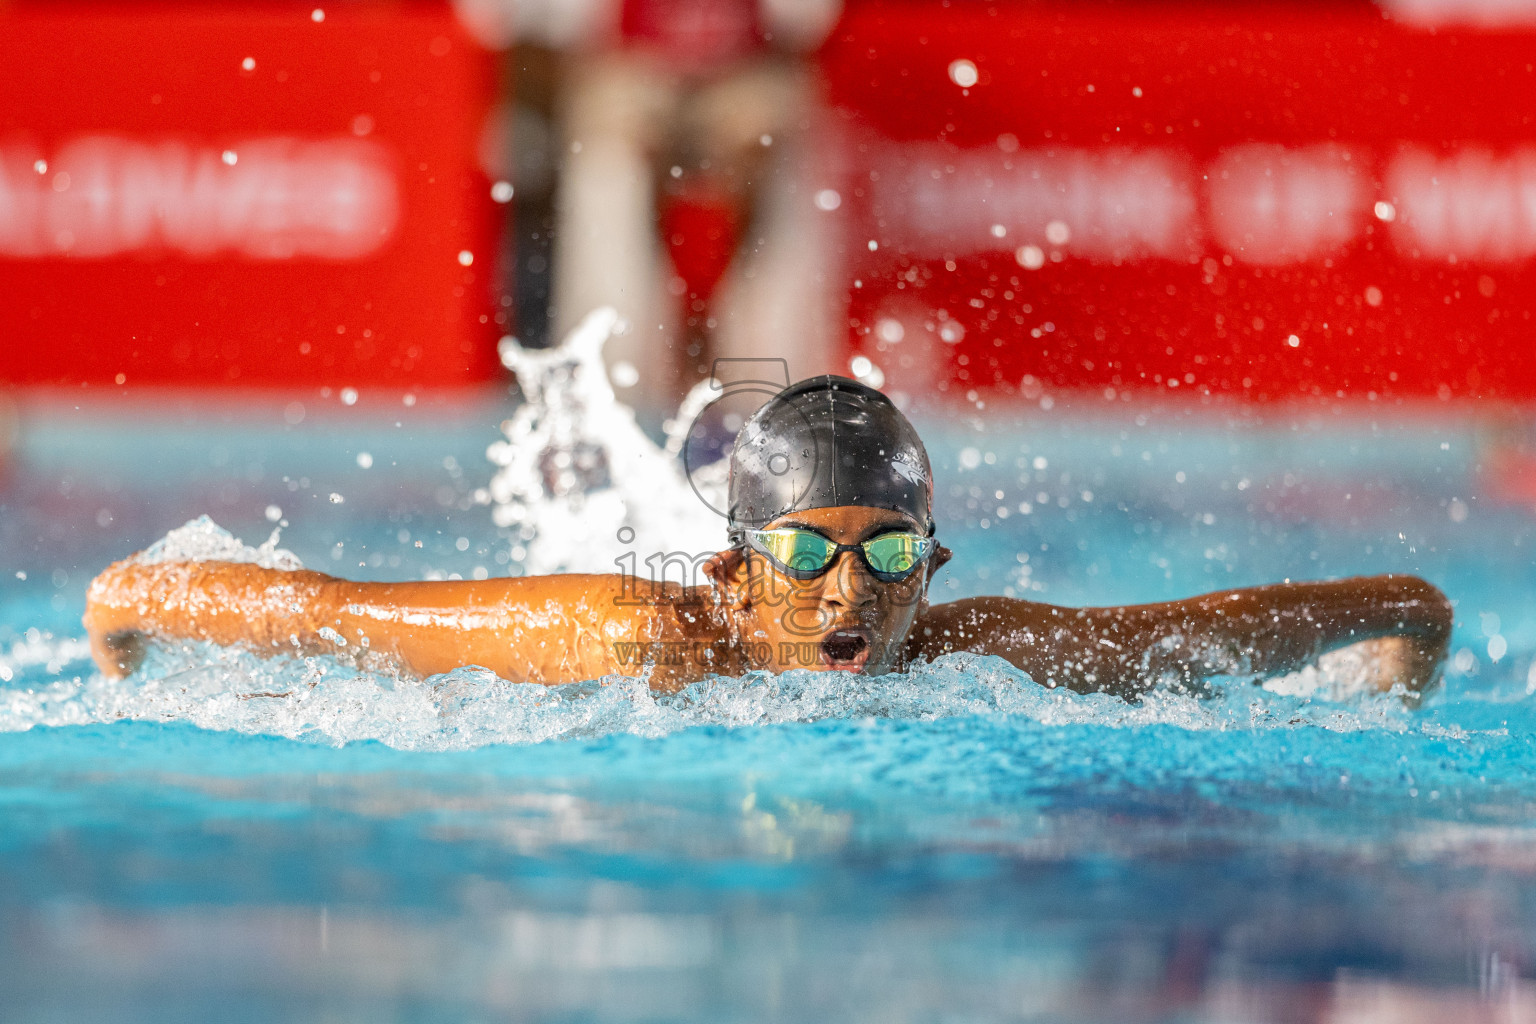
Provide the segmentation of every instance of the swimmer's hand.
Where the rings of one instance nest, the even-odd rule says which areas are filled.
[[[123,600],[123,569],[128,563],[118,563],[94,579],[87,591],[87,603],[83,623],[86,627],[91,655],[99,670],[108,678],[115,679],[126,677],[138,668],[145,657],[146,641],[135,602]]]
[[[90,650],[93,659],[103,674],[109,678],[123,678],[135,671],[143,662],[146,651],[146,638],[143,633],[127,630],[113,632],[89,631]]]
[[[1444,654],[1437,656],[1414,639],[1404,636],[1389,636],[1359,642],[1324,653],[1316,661],[1316,667],[1323,678],[1344,681],[1347,693],[1388,692],[1400,686],[1409,699],[1415,700],[1438,680]]]

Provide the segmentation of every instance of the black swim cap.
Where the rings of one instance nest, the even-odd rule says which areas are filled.
[[[728,500],[730,528],[759,528],[788,512],[836,506],[865,506],[902,511],[931,532],[932,473],[927,453],[914,427],[885,395],[855,380],[832,374],[802,380],[774,396],[746,422],[738,434],[730,459]]]

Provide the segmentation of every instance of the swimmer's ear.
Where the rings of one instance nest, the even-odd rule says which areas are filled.
[[[740,549],[729,549],[715,553],[702,565],[703,573],[716,584],[730,608],[734,611],[744,610],[750,605],[748,572],[744,552]]]

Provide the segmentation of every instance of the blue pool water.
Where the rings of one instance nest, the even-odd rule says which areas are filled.
[[[0,499],[0,1017],[7,1021],[1181,1021],[1523,1019],[1536,1011],[1536,712],[1536,571],[1529,558],[1535,503],[1521,496],[1523,430],[1492,418],[1447,422],[1413,409],[1312,410],[1268,419],[1112,405],[923,418],[936,462],[941,536],[957,553],[935,596],[1005,591],[1068,604],[1154,600],[1275,579],[1403,570],[1427,576],[1457,601],[1457,631],[1446,685],[1417,711],[1389,697],[1328,700],[1231,683],[1206,700],[1155,692],[1138,703],[1045,690],[998,661],[954,657],[903,678],[852,681],[807,675],[717,681],[659,700],[635,680],[554,690],[512,686],[472,669],[422,682],[359,674],[333,662],[261,661],[238,650],[163,649],[136,678],[114,685],[93,674],[80,641],[84,586],[98,569],[202,513],[254,545],[283,519],[281,543],[312,567],[373,580],[517,571],[508,540],[476,497],[492,473],[483,453],[507,407],[495,394],[453,406],[368,395],[354,406],[317,396],[303,412],[255,399],[229,406],[33,403]]]

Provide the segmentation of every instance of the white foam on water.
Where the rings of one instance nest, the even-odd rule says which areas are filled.
[[[1314,727],[1337,732],[1417,729],[1399,694],[1359,694],[1359,679],[1366,666],[1357,658],[1335,657],[1263,688],[1236,679],[1216,687],[1212,697],[1156,688],[1133,703],[1111,695],[1046,688],[999,658],[957,653],[899,674],[876,677],[802,670],[706,680],[672,696],[652,692],[645,676],[619,676],[555,687],[513,683],[473,666],[424,680],[353,667],[327,656],[263,658],[248,650],[193,642],[152,644],[144,666],[127,680],[111,680],[93,671],[85,639],[55,637],[32,630],[0,658],[0,731],[130,720],[187,722],[209,730],[273,735],[337,745],[370,739],[407,750],[442,750],[626,734],[655,738],[696,726],[752,727],[840,719],[886,718],[922,721],[973,715],[1019,716],[1050,726],[1094,725],[1121,729],[1164,724],[1199,731]],[[134,557],[134,561],[215,560],[257,563],[276,570],[303,568],[295,555],[277,547],[277,531],[260,547],[250,547],[202,515]]]
[[[950,655],[902,674],[873,677],[803,670],[709,679],[671,696],[652,692],[645,678],[619,676],[555,687],[509,682],[484,669],[469,667],[423,680],[355,668],[329,657],[265,659],[247,650],[192,643],[153,646],[144,666],[127,680],[110,680],[91,670],[83,639],[38,637],[0,661],[19,678],[0,690],[0,732],[129,720],[188,723],[213,731],[273,735],[331,745],[373,740],[404,750],[449,750],[628,734],[656,738],[699,725],[744,728],[822,721],[878,718],[925,721],[967,716],[1016,716],[1050,726],[1097,726],[1120,729],[1164,725],[1195,731],[1287,729],[1421,731],[1419,722],[1396,695],[1378,694],[1348,704],[1269,693],[1249,682],[1230,681],[1205,698],[1156,689],[1132,703],[1110,695],[1045,688],[1000,659],[966,654]]]

